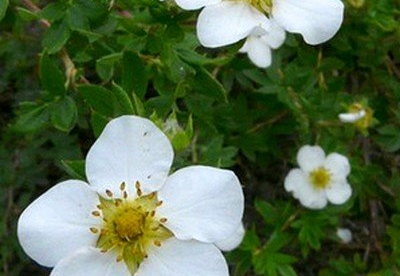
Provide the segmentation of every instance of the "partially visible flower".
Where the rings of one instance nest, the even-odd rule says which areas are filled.
[[[352,240],[352,235],[351,231],[347,228],[338,228],[336,233],[341,242],[345,244],[350,243]]]
[[[271,19],[271,26],[268,32],[261,29],[255,29],[252,34],[248,36],[245,43],[239,51],[243,53],[247,53],[250,60],[257,66],[263,68],[269,67],[272,62],[272,53],[271,49],[276,49],[280,47],[283,43],[285,39],[286,35],[284,30]]]
[[[228,45],[236,42],[250,35],[255,27],[261,27],[268,31],[270,27],[268,19],[274,20],[284,29],[289,32],[296,33],[300,33],[308,44],[314,45],[322,43],[330,39],[335,35],[343,21],[344,5],[340,0],[176,0],[177,4],[184,9],[191,10],[199,9],[204,7],[199,16],[197,24],[197,33],[201,44],[207,47],[218,47]]]
[[[345,123],[353,123],[356,127],[358,129],[362,132],[365,132],[374,122],[373,114],[373,110],[371,108],[364,104],[360,103],[354,103],[348,107],[348,112],[339,114],[338,116],[340,120],[341,121]]]
[[[18,222],[18,238],[25,252],[33,259],[43,266],[54,267],[50,276],[145,276],[160,275],[177,276],[188,275],[211,276],[229,276],[228,267],[222,254],[215,244],[233,235],[241,224],[244,202],[243,194],[239,180],[232,171],[203,166],[190,166],[179,170],[168,176],[173,157],[173,150],[166,136],[149,120],[134,116],[123,116],[109,122],[98,139],[90,149],[86,159],[86,175],[90,184],[77,180],[64,181],[56,185],[37,199],[24,210]]]
[[[350,198],[352,190],[346,179],[350,172],[350,165],[346,157],[337,153],[332,153],[327,156],[321,147],[317,146],[312,146],[306,145],[301,148],[297,155],[297,161],[300,167],[299,169],[292,169],[286,177],[284,183],[285,191],[292,192],[294,197],[299,200],[302,205],[308,208],[315,209],[321,209],[325,207],[328,201],[334,204],[342,204]]]

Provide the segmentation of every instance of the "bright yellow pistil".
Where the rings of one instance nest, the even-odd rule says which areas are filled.
[[[323,167],[320,167],[310,172],[309,177],[309,179],[314,188],[318,189],[322,189],[326,188],[329,184],[331,180],[331,173],[327,169]]]
[[[107,189],[106,193],[109,199],[99,196],[101,204],[98,205],[98,209],[92,212],[92,216],[102,217],[103,223],[101,230],[94,227],[89,229],[95,234],[101,232],[96,246],[104,253],[111,251],[117,253],[117,257],[116,261],[124,261],[132,275],[136,272],[140,264],[147,256],[146,251],[150,245],[160,246],[163,241],[173,236],[173,234],[161,224],[166,222],[167,218],[156,218],[156,210],[163,202],[159,201],[155,192],[148,195],[143,196],[140,187],[140,183],[136,182],[136,188],[137,198],[133,199],[128,199],[128,194],[125,189],[125,183],[120,184],[121,196],[120,198],[114,196],[112,192]]]
[[[271,13],[272,9],[272,0],[244,0],[246,1],[256,8],[262,12],[269,14]]]

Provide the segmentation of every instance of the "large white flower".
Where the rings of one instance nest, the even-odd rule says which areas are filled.
[[[313,209],[321,209],[325,207],[328,201],[334,204],[341,204],[347,201],[351,197],[352,190],[346,179],[350,172],[350,165],[346,157],[337,153],[332,153],[326,156],[322,148],[318,146],[311,146],[305,145],[298,151],[297,159],[300,169],[292,169],[285,179],[284,184],[286,191],[293,193],[293,196],[299,200],[303,206]]]
[[[269,25],[268,18],[273,19],[284,29],[289,32],[300,33],[308,44],[314,45],[322,43],[333,37],[339,29],[343,20],[344,4],[339,0],[175,0],[178,5],[184,9],[191,10],[198,9],[204,7],[199,16],[197,24],[197,33],[201,44],[207,47],[218,47],[234,43],[248,36],[255,27],[263,27],[268,31]]]
[[[172,147],[164,134],[149,120],[133,116],[123,116],[110,122],[90,150],[86,160],[86,173],[89,184],[76,180],[65,181],[56,185],[33,202],[22,214],[18,223],[18,238],[24,250],[30,257],[43,266],[54,267],[50,276],[150,276],[154,275],[167,276],[197,275],[204,276],[229,276],[227,264],[222,254],[215,244],[228,238],[233,237],[231,242],[224,246],[228,249],[237,246],[237,232],[241,225],[244,203],[243,193],[238,179],[232,171],[203,166],[192,166],[181,169],[168,176],[173,157]]]
[[[283,43],[285,39],[286,35],[284,30],[277,24],[271,19],[271,26],[268,32],[260,28],[254,29],[252,33],[247,38],[245,43],[239,51],[239,52],[246,53],[251,61],[257,66],[263,68],[269,67],[272,62],[272,56],[271,49],[276,49],[280,47]]]

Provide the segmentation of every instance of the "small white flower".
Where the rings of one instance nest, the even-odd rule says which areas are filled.
[[[286,35],[284,30],[271,19],[271,26],[268,32],[267,32],[262,29],[254,29],[252,34],[248,36],[245,43],[239,51],[239,52],[243,53],[247,53],[250,60],[257,66],[263,68],[269,67],[271,65],[272,61],[271,49],[276,49],[280,47],[283,43],[285,39]]]
[[[358,121],[366,116],[366,111],[363,109],[360,110],[355,112],[343,113],[339,114],[338,116],[341,122],[348,123],[354,123]]]
[[[289,32],[296,33],[300,33],[308,44],[314,45],[322,43],[330,39],[335,35],[343,21],[344,5],[340,0],[176,0],[177,4],[184,9],[191,10],[204,8],[201,12],[197,24],[197,33],[201,44],[207,47],[218,47],[228,45],[236,42],[246,37],[251,34],[254,28],[261,27],[268,31],[270,27],[269,19],[274,20],[284,29]]]
[[[352,190],[346,179],[350,172],[350,165],[346,157],[337,153],[332,153],[326,156],[322,148],[318,146],[312,146],[306,145],[301,148],[297,155],[297,159],[300,169],[292,169],[286,177],[284,183],[286,191],[292,192],[294,197],[299,200],[303,206],[313,209],[321,209],[325,207],[328,201],[334,204],[341,204],[347,201],[351,197]]]
[[[352,240],[352,235],[351,231],[347,228],[338,228],[336,233],[338,237],[341,241],[342,243],[346,244],[351,242]]]
[[[89,184],[78,180],[70,180],[59,183],[37,199],[22,213],[18,223],[18,238],[24,250],[30,257],[43,266],[54,267],[50,276],[150,276],[154,275],[171,276],[193,275],[206,276],[229,276],[228,267],[222,254],[215,244],[235,235],[241,225],[244,203],[243,193],[238,179],[233,172],[205,166],[192,166],[181,169],[168,176],[173,157],[172,147],[166,136],[149,120],[134,116],[124,116],[111,121],[91,148],[86,159],[86,173]],[[227,247],[237,247],[237,241],[227,242]]]

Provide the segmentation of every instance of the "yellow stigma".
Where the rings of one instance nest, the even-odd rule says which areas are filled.
[[[247,2],[251,5],[253,6],[262,12],[269,14],[271,13],[272,9],[272,0],[244,0]]]
[[[314,188],[321,189],[322,189],[326,188],[329,184],[331,180],[331,173],[327,169],[323,167],[320,167],[310,172],[309,177],[309,179]]]
[[[157,218],[156,213],[156,209],[163,204],[159,201],[155,192],[148,195],[143,195],[138,181],[135,185],[137,197],[134,199],[129,199],[125,187],[125,183],[120,184],[121,198],[106,199],[100,196],[100,205],[98,205],[98,210],[93,211],[91,215],[103,218],[103,224],[101,230],[94,227],[88,229],[95,234],[100,233],[96,246],[104,253],[111,251],[117,254],[116,262],[124,261],[132,275],[136,272],[140,264],[147,256],[146,251],[150,245],[162,246],[162,242],[174,235],[162,224],[168,220],[165,218]],[[110,191],[105,191],[108,198],[113,196]]]

